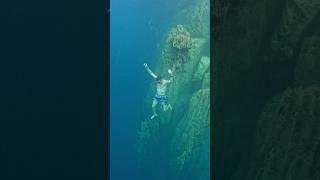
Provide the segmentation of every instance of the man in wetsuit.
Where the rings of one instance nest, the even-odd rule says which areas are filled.
[[[160,75],[158,76],[153,73],[150,69],[146,63],[145,62],[144,66],[148,72],[156,81],[157,82],[156,87],[156,93],[153,99],[152,106],[153,114],[151,117],[151,119],[155,118],[157,115],[156,111],[156,107],[158,104],[159,103],[161,104],[164,111],[171,110],[172,110],[172,106],[166,101],[168,101],[168,97],[166,95],[167,88],[169,84],[173,82],[173,74],[171,70],[169,69],[168,68],[168,72],[170,76],[170,80],[166,80],[161,77]]]

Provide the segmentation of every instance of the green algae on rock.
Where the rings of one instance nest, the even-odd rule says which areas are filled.
[[[193,35],[197,37],[202,37],[209,38],[210,34],[210,24],[209,26],[210,18],[210,1],[206,0],[199,0],[193,12],[192,11],[191,24],[191,30]]]
[[[307,38],[304,40],[301,51],[295,70],[295,82],[297,86],[308,86],[316,84],[320,84],[320,59],[319,61],[320,53],[320,35]]]
[[[179,24],[180,25],[178,25],[170,31],[167,41],[171,48],[182,51],[183,50],[187,50],[191,48],[192,46],[191,35],[184,26]]]
[[[177,26],[171,29],[168,35],[165,48],[162,53],[162,57],[167,65],[172,69],[175,71],[178,71],[183,69],[184,64],[190,60],[189,51],[193,46],[193,41],[191,35],[183,25],[177,25]]]
[[[198,65],[198,67],[193,77],[193,80],[197,81],[202,80],[204,75],[208,70],[210,66],[210,58],[205,56],[201,57],[201,59]]]
[[[320,7],[320,0],[307,0],[309,1],[301,0],[287,0],[284,9],[282,13],[282,17],[279,25],[277,28],[277,30],[272,39],[272,47],[274,51],[279,51],[285,55],[285,56],[290,57],[294,56],[295,47],[297,48],[301,40],[300,38],[306,33],[306,29],[318,15]]]
[[[138,132],[138,146],[139,156],[143,164],[157,164],[158,166],[142,167],[153,174],[153,180],[163,180],[163,173],[172,175],[169,179],[202,180],[208,180],[210,169],[210,130],[209,126],[210,98],[210,74],[209,29],[208,8],[209,1],[203,0],[196,0],[190,8],[184,11],[190,21],[175,21],[173,26],[164,37],[165,39],[159,60],[155,68],[155,73],[162,72],[166,72],[169,68],[173,70],[174,74],[174,81],[169,87],[167,93],[169,101],[173,108],[171,112],[163,112],[160,108],[156,118],[152,120],[147,119],[150,115],[146,113],[146,118],[141,122],[141,126]],[[151,105],[151,101],[155,92],[155,86],[151,85],[147,94],[146,111],[150,110]]]
[[[167,93],[169,98],[169,102],[173,107],[172,112],[163,112],[159,110],[159,116],[152,120],[146,119],[142,122],[138,135],[138,150],[141,158],[146,164],[157,162],[163,165],[161,169],[169,172],[177,179],[190,179],[205,180],[209,179],[208,172],[209,174],[210,145],[209,141],[210,137],[209,122],[209,111],[210,103],[209,96],[210,92],[209,88],[210,78],[210,59],[204,49],[208,49],[209,39],[192,37],[183,25],[179,25],[171,30],[167,36],[167,40],[156,68],[154,72],[166,72],[168,68],[172,68],[174,72],[174,81],[170,86]],[[155,92],[154,86],[150,86],[147,96],[148,100],[146,109],[150,109],[152,96]],[[151,171],[158,173],[158,170],[153,167],[144,167]],[[190,169],[197,169],[197,171],[190,171]],[[155,178],[162,176],[158,174],[160,176],[154,175]],[[180,37],[174,38],[180,36],[179,33],[184,34]],[[160,153],[158,147],[162,147]],[[185,38],[183,41],[178,38]],[[183,136],[180,132],[184,132]]]
[[[158,137],[157,138],[157,133],[160,127],[160,122],[158,121],[153,121],[149,119],[145,119],[141,124],[141,127],[139,131],[138,132],[138,152],[140,155],[145,154],[146,146],[146,144],[145,143],[149,141],[156,141]]]
[[[298,180],[307,178],[308,179],[319,179],[320,175],[320,171],[313,171],[320,167],[320,155],[319,151],[320,145],[320,133],[317,129],[320,125],[320,87],[315,86],[315,87],[287,89],[284,93],[268,102],[264,110],[258,123],[257,135],[256,140],[257,158],[256,160],[257,172],[255,180],[267,180],[271,179],[276,180]]]
[[[217,8],[213,11],[215,19],[213,31],[215,59],[218,59],[213,67],[212,85],[214,89],[212,96],[217,103],[213,113],[218,117],[213,130],[215,147],[214,160],[214,179],[237,180],[241,179],[250,180],[282,180],[287,179],[298,180],[302,179],[315,180],[320,179],[319,170],[319,147],[318,143],[319,125],[319,94],[317,88],[320,84],[319,67],[319,46],[320,0],[269,0],[267,1],[215,1],[214,7],[223,7],[224,12]]]
[[[204,76],[202,82],[201,88],[203,89],[210,88],[210,71],[208,71]]]
[[[192,170],[190,169],[201,169],[205,172],[209,173],[209,156],[204,154],[209,153],[210,145],[210,140],[209,136],[210,132],[210,117],[209,119],[210,111],[210,89],[200,89],[192,95],[187,112],[181,120],[177,126],[175,134],[173,138],[171,147],[173,155],[176,157],[173,163],[173,168],[177,169],[177,172],[180,173],[184,170],[184,176],[189,174],[187,172]],[[204,156],[207,158],[200,158],[200,156]],[[191,163],[197,166],[190,166]]]

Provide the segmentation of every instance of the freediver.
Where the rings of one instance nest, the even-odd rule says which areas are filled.
[[[156,112],[156,108],[159,102],[161,104],[164,111],[171,110],[172,110],[172,106],[168,103],[168,97],[166,94],[167,88],[169,84],[173,82],[173,73],[171,69],[168,69],[168,74],[170,75],[170,79],[168,80],[164,79],[161,75],[158,75],[158,76],[153,73],[146,63],[144,63],[144,66],[148,72],[156,81],[156,93],[153,99],[152,106],[153,114],[150,119],[154,119],[157,115],[158,116]]]

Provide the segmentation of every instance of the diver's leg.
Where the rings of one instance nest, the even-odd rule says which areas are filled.
[[[162,102],[162,107],[165,112],[166,110],[167,112],[168,108],[167,104],[163,103]]]
[[[161,102],[162,107],[165,112],[168,110],[168,105],[167,100],[168,102],[168,97],[166,96],[164,96]]]
[[[170,109],[171,111],[172,109],[172,108],[171,104],[163,103],[163,105],[162,106],[164,111],[166,111]]]
[[[151,118],[152,120],[156,115],[157,117],[156,109],[156,105],[157,107],[158,102],[155,98],[152,103],[152,106],[153,114]]]

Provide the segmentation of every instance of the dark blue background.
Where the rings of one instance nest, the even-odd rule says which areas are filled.
[[[1,44],[0,49],[0,105],[0,180],[7,180],[83,180],[107,180],[107,160],[108,150],[107,146],[108,94],[107,80],[108,70],[108,32],[107,1],[58,0],[52,1],[33,0],[29,1],[14,0],[1,2],[0,20],[1,24],[0,33]]]

